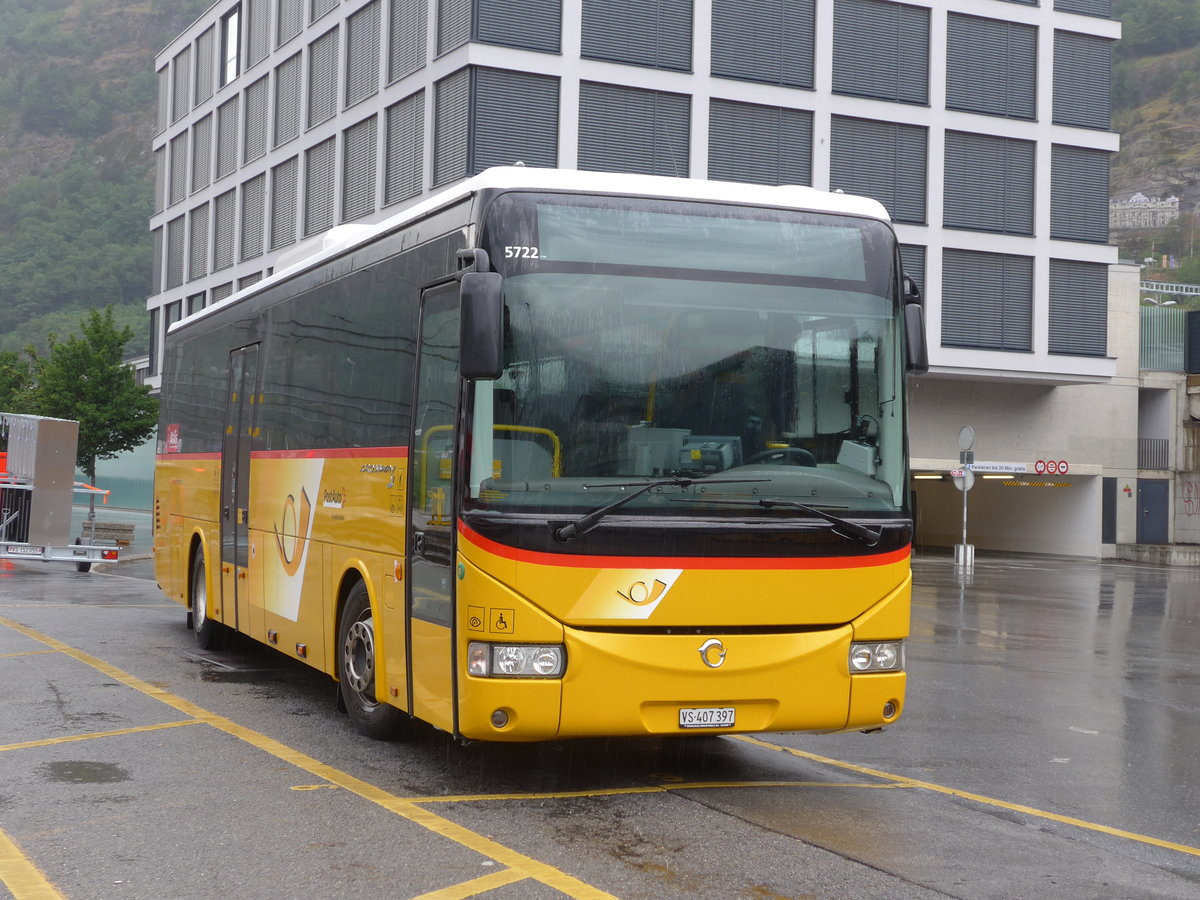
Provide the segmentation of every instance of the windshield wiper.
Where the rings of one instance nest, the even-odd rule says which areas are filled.
[[[833,533],[848,539],[856,540],[870,547],[877,545],[882,537],[882,531],[877,531],[816,507],[794,501],[777,498],[756,498],[758,499],[721,500],[713,499],[686,501],[728,505],[757,506],[767,509],[778,507],[800,511],[823,519],[831,524]]]
[[[644,482],[606,483],[584,485],[585,489],[607,487],[614,488],[637,487],[638,489],[590,512],[572,522],[555,529],[554,536],[558,541],[567,542],[591,530],[607,515],[629,502],[657,487],[671,486],[685,488],[698,483],[709,484],[733,484],[762,482],[770,479],[717,479],[675,476]]]

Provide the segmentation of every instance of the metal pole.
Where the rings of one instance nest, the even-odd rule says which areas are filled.
[[[963,499],[962,535],[962,543],[965,547],[967,544],[967,531],[968,509],[967,504],[969,491],[964,490],[962,493]]]

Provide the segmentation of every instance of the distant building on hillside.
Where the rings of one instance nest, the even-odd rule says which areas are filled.
[[[1137,191],[1128,201],[1109,200],[1109,226],[1111,230],[1160,228],[1171,224],[1179,218],[1179,198],[1174,196],[1163,199],[1152,199]]]

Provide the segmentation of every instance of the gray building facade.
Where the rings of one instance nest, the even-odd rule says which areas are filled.
[[[162,335],[172,322],[270,274],[279,256],[343,223],[381,221],[441,187],[500,163],[776,184],[791,183],[872,196],[886,205],[901,241],[905,267],[923,288],[929,325],[931,369],[915,402],[913,456],[941,461],[955,435],[923,435],[920,407],[961,396],[962,381],[1040,390],[1112,381],[1117,367],[1108,340],[1108,272],[1117,252],[1108,242],[1109,159],[1119,143],[1110,126],[1111,53],[1120,32],[1108,0],[939,0],[903,3],[874,0],[445,0],[220,0],[158,55],[157,197],[153,219],[155,293],[147,300],[154,340],[149,381],[156,383]]]

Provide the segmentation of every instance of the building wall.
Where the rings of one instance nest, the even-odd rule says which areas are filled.
[[[1114,547],[1101,544],[1101,494],[1104,477],[1117,479],[1116,545],[1136,541],[1137,434],[1131,423],[1137,422],[1139,407],[1137,340],[1139,270],[1132,266],[1114,266],[1111,271],[1108,324],[1109,344],[1116,356],[1116,375],[1110,381],[1081,385],[1054,385],[926,376],[916,380],[911,389],[912,409],[911,449],[914,471],[942,472],[959,467],[958,433],[965,424],[975,429],[975,463],[1009,463],[1026,469],[1012,486],[979,476],[968,500],[968,541],[983,549],[1032,551],[1091,556],[1111,555]],[[919,545],[948,546],[961,542],[962,497],[949,481],[917,480]],[[1068,463],[1067,475],[1038,474],[1038,460]]]
[[[1109,270],[1117,251],[1108,242],[1108,168],[1119,140],[1110,127],[1110,50],[1120,31],[1107,0],[996,3],[992,0],[757,0],[526,0],[517,17],[503,0],[221,0],[158,55],[159,131],[152,143],[158,167],[153,295],[148,300],[156,351],[168,323],[271,273],[277,257],[339,222],[379,222],[439,188],[497,163],[612,170],[765,183],[797,183],[877,197],[893,217],[905,266],[924,290],[932,374],[918,383],[912,420],[916,455],[945,460],[942,439],[974,416],[996,457],[1059,454],[1100,471],[1113,452],[1069,431],[1078,422],[1095,441],[1118,440],[1072,411],[1068,386],[1087,388],[1116,378],[1120,356],[1112,350]],[[232,15],[238,14],[237,74],[222,84],[218,59]],[[1113,415],[1129,405],[1120,388],[1095,404]]]

